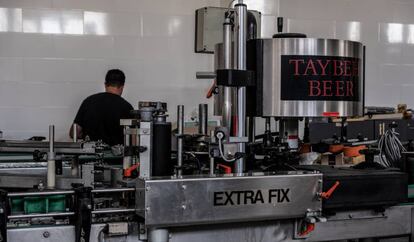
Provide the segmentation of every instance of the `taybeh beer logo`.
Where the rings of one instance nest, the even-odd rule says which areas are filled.
[[[281,100],[315,100],[348,101],[360,101],[359,89],[360,75],[360,58],[341,57],[321,56],[309,56],[285,55],[281,57]]]

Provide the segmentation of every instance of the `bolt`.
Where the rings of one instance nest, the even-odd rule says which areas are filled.
[[[185,190],[186,190],[187,186],[186,185],[182,185],[182,189]]]
[[[184,211],[186,209],[186,205],[182,205],[181,207]]]
[[[48,231],[44,231],[46,232],[43,232],[43,237],[45,238],[49,238],[50,237],[50,233]]]
[[[0,208],[0,214],[3,214],[4,213],[4,209]]]
[[[143,134],[148,134],[148,131],[147,130],[143,130]]]
[[[321,178],[320,180],[319,178],[318,183],[322,183],[323,182]]]
[[[150,207],[146,207],[145,211],[148,212],[150,211]]]
[[[147,186],[146,189],[146,191],[150,191],[150,186]]]
[[[92,209],[92,207],[89,203],[87,206],[88,209]]]
[[[352,216],[354,215],[350,214],[347,216],[352,219],[354,217]]]

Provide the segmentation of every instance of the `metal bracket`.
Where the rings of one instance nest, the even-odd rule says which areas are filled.
[[[247,143],[249,142],[249,138],[247,137],[229,137],[229,142],[227,143]]]
[[[254,73],[253,71],[244,70],[226,69],[220,69],[222,70],[217,70],[217,85],[224,86],[236,87],[255,86],[255,82]]]
[[[139,226],[139,240],[144,241],[148,239],[148,233],[147,233],[148,231],[145,225],[140,223]]]

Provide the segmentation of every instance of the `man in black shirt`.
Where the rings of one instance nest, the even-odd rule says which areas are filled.
[[[107,71],[105,79],[105,92],[92,95],[85,99],[82,103],[74,120],[74,124],[77,124],[77,134],[79,138],[84,138],[88,136],[90,140],[95,141],[100,140],[109,145],[123,144],[123,130],[120,124],[120,119],[125,118],[129,118],[130,112],[133,108],[131,104],[121,97],[125,82],[125,75],[121,70],[116,69]],[[70,131],[70,137],[73,138],[73,126],[72,124]]]

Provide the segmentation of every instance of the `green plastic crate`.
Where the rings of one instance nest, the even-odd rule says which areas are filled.
[[[48,212],[65,212],[66,210],[66,196],[64,195],[53,195],[55,196],[51,196],[47,197],[48,201]]]
[[[25,197],[24,200],[24,213],[26,214],[43,213],[47,213],[48,201],[45,197]]]

